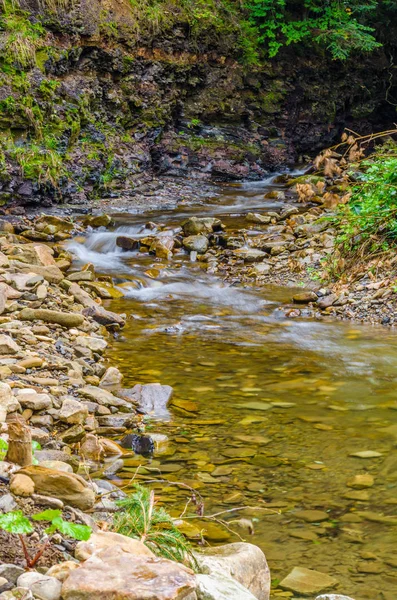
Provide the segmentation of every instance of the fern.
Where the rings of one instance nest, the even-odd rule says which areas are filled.
[[[135,484],[136,492],[117,502],[122,511],[115,513],[113,527],[116,532],[140,540],[146,545],[157,555],[179,562],[187,564],[193,568],[197,565],[193,555],[191,545],[174,524],[172,517],[161,507],[155,507],[154,491]]]

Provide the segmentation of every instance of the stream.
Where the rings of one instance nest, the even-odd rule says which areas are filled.
[[[267,191],[283,188],[271,179],[258,183],[220,188],[218,194],[191,205],[143,214],[115,213],[115,231],[94,232],[85,239],[74,239],[68,246],[78,265],[92,262],[98,273],[111,275],[126,296],[103,304],[110,310],[128,314],[127,326],[109,344],[107,356],[124,374],[123,386],[156,382],[173,386],[174,396],[166,419],[148,422],[146,431],[167,434],[169,444],[151,460],[134,456],[112,480],[122,486],[139,470],[135,481],[157,478],[187,483],[204,497],[206,515],[246,505],[251,508],[223,515],[233,529],[248,542],[258,544],[266,554],[274,582],[273,599],[283,597],[276,585],[295,565],[331,573],[340,583],[339,590],[358,600],[391,600],[396,597],[397,573],[396,543],[397,537],[397,333],[382,327],[309,319],[287,320],[276,307],[291,300],[295,288],[228,286],[182,252],[169,262],[136,252],[125,252],[116,246],[117,235],[144,236],[157,232],[144,226],[148,221],[175,229],[188,216],[218,216],[230,231],[247,227],[244,214],[280,208],[283,202],[263,198]],[[155,486],[161,501],[175,517],[182,512],[189,494],[183,489],[162,483]],[[197,519],[190,520],[192,530],[206,528],[204,536],[211,543],[238,541],[238,537],[218,524]]]

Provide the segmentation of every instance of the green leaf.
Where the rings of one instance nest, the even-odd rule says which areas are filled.
[[[62,513],[61,510],[48,509],[44,511],[36,514],[35,514],[30,517],[34,520],[41,521],[52,521],[57,518],[60,517]]]
[[[23,515],[22,511],[13,511],[0,516],[0,528],[10,533],[15,534],[28,534],[33,532],[33,527],[28,518]]]
[[[41,450],[41,446],[40,443],[34,440],[32,442],[32,451],[33,453],[38,450]]]
[[[52,526],[56,527],[58,531],[65,535],[81,541],[86,541],[90,538],[92,531],[91,527],[84,525],[72,523],[64,520],[60,517],[56,517],[52,522]]]

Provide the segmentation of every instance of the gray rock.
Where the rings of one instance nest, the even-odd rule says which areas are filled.
[[[183,243],[184,248],[189,251],[194,251],[199,254],[203,254],[207,251],[209,244],[207,237],[203,235],[192,235],[184,238]]]
[[[8,564],[4,563],[0,565],[0,576],[5,578],[9,582],[15,584],[18,578],[18,577],[24,573],[24,569],[23,568],[13,564]]]
[[[9,355],[7,354],[13,355],[18,353],[22,350],[21,349],[18,345],[12,338],[11,336],[5,334],[1,334],[0,337],[0,355]]]
[[[59,419],[64,422],[71,424],[82,424],[88,416],[88,407],[83,404],[72,397],[67,396],[64,397],[61,409],[59,413]]]
[[[150,414],[160,419],[169,419],[169,414],[167,407],[173,395],[173,387],[166,385],[162,385],[158,383],[153,383],[151,384],[137,384],[130,390],[126,394],[136,400],[142,412],[146,414]]]
[[[11,590],[7,591],[0,594],[0,600],[33,600],[33,595],[30,589],[22,587],[16,587]]]
[[[25,587],[31,590],[35,598],[39,598],[41,600],[60,600],[62,585],[59,580],[53,577],[49,577],[40,573],[34,572],[26,572],[19,577],[17,581],[18,587]]]
[[[5,513],[15,510],[17,508],[17,504],[14,499],[12,495],[13,494],[4,494],[4,495],[0,497],[0,511],[4,512]]]

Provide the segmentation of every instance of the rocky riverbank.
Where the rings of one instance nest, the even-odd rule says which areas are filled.
[[[140,435],[143,415],[164,409],[173,393],[171,388],[157,384],[137,385],[131,390],[122,388],[122,376],[117,367],[107,365],[102,356],[109,336],[122,329],[126,317],[104,310],[100,300],[119,294],[108,278],[97,278],[89,264],[81,272],[70,272],[70,257],[60,243],[89,226],[108,225],[108,217],[91,217],[79,225],[69,220],[47,215],[32,222],[20,218],[14,225],[2,220],[0,241],[0,428],[0,600],[13,600],[19,598],[49,600],[115,597],[128,599],[231,598],[269,600],[270,573],[263,552],[253,545],[240,543],[223,547],[205,556],[196,554],[197,574],[184,565],[156,556],[143,542],[112,531],[113,515],[118,510],[117,501],[127,495],[105,478],[118,470],[125,457],[156,452],[160,437]],[[109,438],[118,435],[119,443]]]

